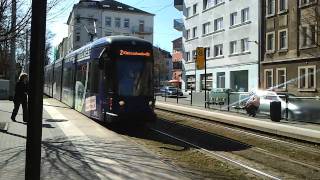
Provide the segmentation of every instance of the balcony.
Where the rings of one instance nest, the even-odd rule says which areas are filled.
[[[183,0],[174,0],[174,6],[177,10],[182,11],[183,11]]]
[[[174,19],[174,29],[176,29],[178,31],[183,31],[184,29],[184,25],[182,19]]]
[[[132,32],[133,34],[148,35],[153,34],[153,29],[152,27],[138,26],[133,26],[132,28]]]

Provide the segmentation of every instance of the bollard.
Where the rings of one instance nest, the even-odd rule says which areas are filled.
[[[227,111],[230,111],[230,91],[227,90]]]
[[[176,101],[178,105],[178,95],[179,97],[178,92],[178,87],[176,90]]]
[[[165,88],[165,101],[166,103],[167,94],[167,90]]]
[[[288,120],[288,103],[289,99],[287,98],[289,98],[288,94],[285,95],[286,107],[285,111],[286,115],[285,113],[285,119]]]
[[[191,99],[190,104],[192,107],[193,95],[192,97],[193,92],[193,88],[191,88],[190,101]]]

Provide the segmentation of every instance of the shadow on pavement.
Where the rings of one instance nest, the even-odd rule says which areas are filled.
[[[70,120],[62,119],[45,119],[46,122],[66,122]]]
[[[42,161],[42,179],[48,179],[52,178],[57,179],[86,179],[90,180],[95,179],[175,179],[171,176],[177,173],[158,162],[154,156],[144,152],[135,146],[131,145],[124,141],[122,142],[114,142],[103,139],[93,138],[91,140],[81,137],[73,137],[68,139],[61,137],[62,138],[49,139],[43,142],[43,147],[44,151]]]

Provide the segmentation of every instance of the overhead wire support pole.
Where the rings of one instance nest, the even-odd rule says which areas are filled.
[[[27,127],[27,137],[26,152],[25,175],[25,180],[40,180],[41,149],[42,127],[43,98],[42,94],[43,94],[44,69],[45,49],[46,16],[46,6],[47,0],[32,0],[32,12],[31,27],[30,60],[30,79],[29,102],[29,117]]]

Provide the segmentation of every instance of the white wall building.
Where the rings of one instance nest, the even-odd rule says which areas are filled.
[[[246,91],[258,87],[259,61],[259,41],[260,33],[259,29],[260,17],[260,1],[234,0],[185,0],[183,5],[184,23],[184,31],[183,44],[185,64],[184,65],[186,73],[186,89],[190,89],[194,86],[198,92],[204,89],[204,70],[195,70],[195,65],[193,57],[196,51],[196,47],[205,47],[207,52],[207,88],[230,88],[236,91]],[[176,9],[180,8],[178,1],[175,1]]]
[[[78,4],[74,5],[73,9],[69,16],[67,24],[68,26],[69,51],[75,50],[88,43],[94,38],[98,38],[106,36],[116,35],[120,35],[135,36],[146,40],[153,43],[153,33],[154,15],[150,13],[141,10],[116,1],[111,0],[97,1],[85,0],[81,0]]]

